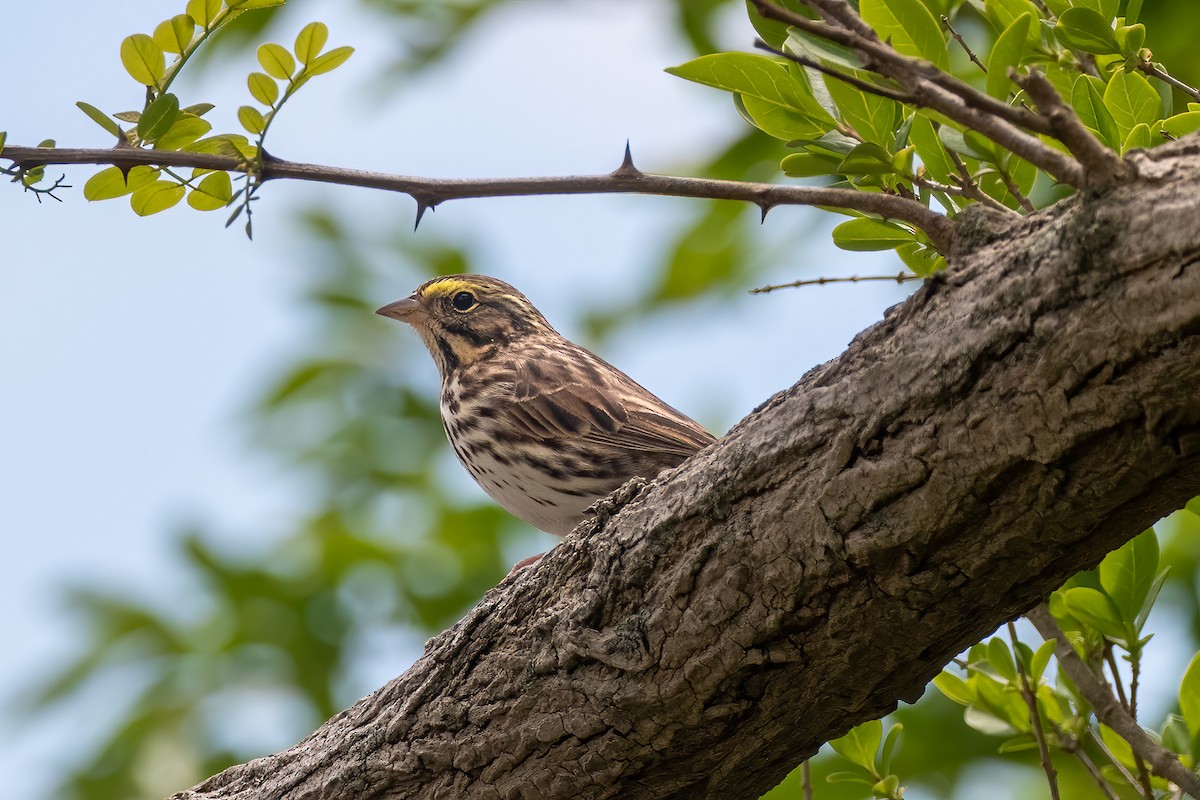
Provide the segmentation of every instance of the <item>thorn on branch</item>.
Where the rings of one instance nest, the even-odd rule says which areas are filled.
[[[627,139],[625,146],[623,158],[621,165],[611,174],[615,177],[624,176],[628,176],[632,177],[642,175],[641,171],[635,166],[632,158],[630,144]]]
[[[413,230],[416,231],[426,212],[436,210],[437,203],[433,201],[428,201],[421,198],[414,198],[417,202],[417,207]]]
[[[940,19],[941,23],[956,41],[974,64],[985,74],[987,74],[987,68],[977,56],[965,41],[961,34],[956,31],[947,15],[941,15]]]

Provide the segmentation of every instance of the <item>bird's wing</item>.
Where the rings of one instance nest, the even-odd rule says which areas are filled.
[[[714,441],[714,437],[689,418],[664,403],[623,373],[584,351],[578,351],[586,357],[523,359],[515,365],[513,418],[532,436],[545,440],[573,438],[630,450],[687,456]]]

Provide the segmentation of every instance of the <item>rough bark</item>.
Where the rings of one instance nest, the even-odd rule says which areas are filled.
[[[631,485],[537,565],[491,591],[457,626],[431,640],[418,664],[287,751],[227,770],[177,798],[752,798],[769,788],[823,742],[914,698],[953,655],[1035,604],[1065,580],[1200,491],[1200,144],[1194,138],[1132,158],[1137,177],[1104,195],[1079,196],[1010,227],[982,215],[967,216],[952,265],[855,340],[846,352],[763,405],[714,446],[649,486]]]

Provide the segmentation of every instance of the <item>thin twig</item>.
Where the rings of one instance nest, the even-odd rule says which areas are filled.
[[[955,180],[962,189],[965,196],[987,205],[992,208],[1012,215],[1021,216],[1019,212],[1015,211],[983,191],[974,180],[965,164],[960,156],[952,150],[947,149],[946,153],[954,164],[959,174]]]
[[[1071,106],[1064,102],[1052,85],[1041,72],[1033,68],[1024,76],[1018,74],[1015,69],[1009,68],[1009,77],[1026,91],[1042,113],[1050,122],[1053,129],[1053,135],[1061,141],[1083,166],[1086,184],[1090,188],[1106,188],[1124,180],[1129,174],[1130,168],[1118,155],[1102,143],[1080,120]]]
[[[813,800],[813,792],[810,760],[806,759],[802,764],[802,787],[804,800]]]
[[[1101,790],[1109,800],[1119,800],[1118,796],[1092,760],[1087,755],[1085,751],[1076,743],[1075,747],[1070,751],[1079,761]]]
[[[1031,727],[1038,746],[1039,756],[1042,768],[1046,775],[1052,800],[1059,800],[1060,796],[1057,780],[1057,774],[1052,762],[1042,725],[1038,705],[1036,690],[1031,684],[1029,676],[1019,652],[1016,628],[1010,620],[1007,625],[1013,650],[1014,658],[1020,681],[1020,691],[1029,709]]]
[[[1104,650],[1104,659],[1108,665],[1112,676],[1112,683],[1116,691],[1118,700],[1130,718],[1136,722],[1136,716],[1133,705],[1127,697],[1119,671],[1119,667],[1114,654],[1114,647],[1106,642]],[[1153,798],[1153,792],[1148,771],[1144,761],[1135,750],[1133,754],[1140,783],[1144,796],[1148,798]]]
[[[1089,735],[1094,745],[1103,753],[1110,763],[1121,775],[1131,789],[1137,791],[1140,787],[1139,782],[1128,769],[1112,751],[1100,736],[1093,730],[1089,730]]]
[[[1200,799],[1200,777],[1183,766],[1176,754],[1153,740],[1124,709],[1113,694],[1112,688],[1081,659],[1056,623],[1044,602],[1026,614],[1044,639],[1057,639],[1056,655],[1061,669],[1075,684],[1081,693],[1092,705],[1097,718],[1128,742],[1133,751],[1146,761],[1154,773],[1174,783],[1194,798]]]
[[[788,59],[802,66],[810,68],[827,75],[863,91],[900,102],[910,104],[914,102],[913,96],[907,93],[862,80],[853,75],[841,72],[825,65],[819,61],[802,55],[792,53],[774,48],[760,39],[756,39],[753,44],[757,48]]]
[[[949,17],[945,15],[941,15],[940,20],[942,24],[956,41],[974,64],[985,74],[987,74],[987,68],[952,25]]]
[[[895,275],[871,276],[823,277],[815,279],[800,280],[788,283],[765,286],[749,290],[750,294],[761,294],[785,288],[793,288],[814,285],[822,285],[834,283],[854,283],[872,281],[891,281],[900,284],[908,281],[921,280],[923,277],[910,273],[900,272]]]
[[[765,210],[780,205],[808,205],[852,209],[907,223],[923,231],[942,255],[954,251],[956,223],[916,201],[879,192],[864,192],[846,188],[785,185],[661,175],[642,172],[628,159],[614,172],[600,175],[483,179],[437,179],[397,175],[270,159],[261,166],[262,180],[291,179],[388,190],[408,194],[416,200],[419,209],[428,209],[449,200],[484,197],[627,193],[747,201]],[[111,164],[126,168],[139,165],[189,167],[244,173],[258,168],[234,157],[178,151],[152,150],[136,148],[58,149],[6,146],[0,157],[26,168],[50,164]]]
[[[997,165],[997,171],[1007,190],[1011,193],[1021,206],[1024,211],[1031,214],[1035,212],[1035,208],[1028,198],[1022,191],[1008,171]]]
[[[1189,85],[1167,73],[1164,69],[1149,61],[1143,61],[1138,64],[1138,69],[1144,73],[1154,77],[1187,94],[1195,100],[1200,102],[1200,90]]]

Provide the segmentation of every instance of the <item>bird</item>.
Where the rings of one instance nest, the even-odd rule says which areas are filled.
[[[378,308],[377,314],[409,324],[423,340],[441,376],[440,411],[444,429],[454,454],[480,487],[506,511],[536,528],[563,537],[587,517],[587,508],[633,478],[651,479],[716,441],[714,436],[696,422],[657,397],[619,369],[558,333],[525,295],[504,281],[480,275],[462,274],[434,278],[420,285],[410,296]]]

